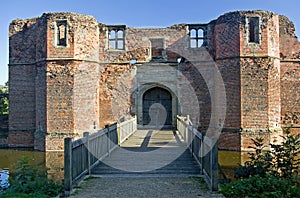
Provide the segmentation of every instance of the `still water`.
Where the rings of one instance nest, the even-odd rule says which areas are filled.
[[[42,152],[30,150],[22,150],[4,149],[0,149],[0,169],[8,169],[13,174],[15,170],[15,166],[22,157],[26,156],[28,159],[29,163],[33,165],[37,165],[42,168],[46,168],[48,176],[54,179],[59,180],[63,179],[64,153],[63,151],[53,152]]]
[[[8,169],[12,172],[14,172],[14,167],[17,162],[24,156],[27,156],[30,164],[35,165],[39,165],[44,166],[45,164],[45,152],[41,152],[30,150],[23,150],[5,149],[0,149],[0,169]]]
[[[9,178],[9,170],[1,170],[0,168],[0,193],[4,191],[5,189],[9,188],[10,185],[8,180]]]
[[[14,172],[16,163],[24,156],[27,156],[30,164],[35,165],[39,165],[45,167],[45,155],[43,152],[39,152],[26,150],[22,150],[4,149],[0,149],[0,193],[9,187],[9,183],[8,181],[10,174]]]
[[[243,165],[245,162],[249,160],[249,157],[247,152],[228,151],[219,151],[218,154],[218,158],[221,169],[223,170],[227,178],[232,179],[234,179],[234,171],[239,165]]]
[[[5,188],[8,184],[7,182],[8,176],[13,174],[15,170],[15,166],[18,162],[21,159],[25,156],[27,157],[30,164],[39,166],[39,167],[43,168],[47,168],[47,172],[48,176],[56,180],[62,180],[63,178],[63,162],[64,164],[63,156],[63,152],[42,152],[30,150],[24,150],[4,149],[0,149],[0,190],[1,192],[1,188]]]
[[[7,180],[9,174],[13,174],[15,170],[14,166],[23,156],[27,156],[30,164],[37,165],[48,168],[47,172],[49,176],[60,181],[63,177],[63,152],[41,152],[29,150],[0,149],[0,185],[4,186],[4,187],[8,185]],[[243,164],[247,159],[247,155],[243,154],[239,152],[231,151],[219,151],[219,163],[222,169],[225,173],[227,177],[232,179],[233,177],[234,170],[239,164]]]

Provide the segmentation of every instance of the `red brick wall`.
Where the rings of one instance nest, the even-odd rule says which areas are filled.
[[[114,123],[124,116],[130,115],[130,108],[132,104],[131,101],[131,95],[133,91],[133,86],[132,84],[133,76],[130,75],[131,66],[128,64],[120,65],[114,64],[112,65],[106,65],[104,70],[100,78],[99,87],[99,98],[98,96],[99,102],[99,122],[100,128],[106,127],[105,125]],[[127,74],[125,73],[130,72]]]
[[[226,110],[226,115],[225,120],[224,127],[221,134],[219,138],[219,149],[228,150],[240,150],[241,144],[240,130],[241,126],[241,88],[240,65],[240,60],[234,58],[230,59],[221,60],[217,61],[217,64],[222,76],[224,83],[226,91],[226,103],[227,101]]]
[[[75,131],[81,134],[86,130],[99,129],[99,125],[98,121],[99,115],[99,103],[98,99],[99,83],[99,77],[100,73],[99,69],[99,65],[94,63],[79,63],[77,71],[74,75],[73,92],[72,100],[73,105],[74,127],[74,131]]]
[[[11,95],[10,100],[10,106],[9,145],[14,146],[19,146],[24,147],[33,146],[34,142],[33,141],[37,123],[43,125],[45,121],[45,114],[41,112],[45,109],[43,102],[43,98],[45,98],[45,85],[42,79],[38,77],[39,67],[36,67],[36,60],[40,60],[45,55],[46,39],[46,26],[44,22],[44,18],[33,18],[35,19],[23,20],[14,20],[10,25],[10,43],[9,62],[10,66],[9,69],[10,91]],[[35,81],[37,76],[37,82]],[[37,113],[40,116],[36,116]]]
[[[282,121],[283,126],[284,126],[288,127],[292,125],[296,126],[300,126],[300,106],[299,102],[300,94],[300,84],[299,80],[300,76],[300,64],[297,62],[283,62],[285,63],[281,63],[281,99],[282,109],[281,113]]]
[[[219,149],[224,150],[229,150],[240,151],[241,149],[241,135],[239,130],[230,129],[232,130],[227,129],[223,129],[223,130],[219,138],[218,145]]]
[[[47,64],[47,125],[47,132],[70,132],[74,130],[73,104],[72,98],[73,92],[74,75],[76,71],[76,66],[72,62],[64,61],[60,61],[56,62],[51,62]]]
[[[11,147],[33,147],[34,145],[34,132],[36,131],[23,130],[25,131],[19,130],[10,130],[8,140],[8,146]]]
[[[236,57],[240,55],[240,36],[239,27],[242,19],[239,12],[231,12],[233,13],[228,13],[221,16],[216,20],[216,24],[214,30],[214,38],[216,55],[215,56],[216,59],[229,58]]]
[[[11,96],[9,100],[9,131],[10,131],[8,140],[10,145],[16,146],[20,143],[20,146],[33,145],[33,133],[35,130],[35,121],[36,117],[35,104],[35,85],[34,81],[35,73],[35,68],[30,65],[25,65],[23,66],[10,66],[9,69],[10,74],[9,77],[10,81],[9,92]],[[19,131],[23,131],[20,133],[25,134],[26,132],[26,138],[21,135],[16,135]]]
[[[70,137],[74,139],[76,139],[80,138],[77,134],[72,132],[68,133],[64,132],[60,133],[50,132],[45,138],[45,150],[48,151],[59,151],[64,149],[64,138]]]
[[[8,115],[0,115],[0,135],[4,134],[4,135],[8,133]]]
[[[294,126],[291,130],[294,134],[300,134],[300,129],[299,131],[300,123],[300,104],[299,100],[300,96],[300,45],[298,40],[295,34],[295,29],[294,25],[288,18],[284,16],[279,16],[280,28],[280,55],[282,59],[281,64],[280,72],[281,84],[281,106],[282,104],[281,115],[282,125],[285,127],[289,127]]]
[[[8,115],[0,115],[0,147],[7,147],[8,145],[8,136],[7,138],[9,130],[8,129],[9,125],[8,127]]]
[[[9,72],[9,92],[11,96],[9,101],[10,105],[9,122],[9,145],[16,146],[20,145],[21,146],[33,145],[33,132],[35,128],[35,87],[34,80],[36,71],[34,65],[36,52],[35,43],[37,29],[36,24],[36,19],[32,19],[28,20],[15,20],[10,24],[9,51],[9,65],[10,63]],[[15,135],[20,132],[23,135]]]
[[[47,26],[47,38],[47,47],[46,51],[47,53],[46,57],[42,57],[45,58],[73,58],[74,56],[74,30],[70,27],[68,26],[67,45],[66,47],[61,46],[57,46],[55,42],[56,42],[56,33],[55,35],[56,27],[56,22],[59,21],[63,20],[67,20],[69,25],[72,21],[73,17],[77,18],[78,15],[73,15],[56,13],[56,14],[49,13],[47,14],[43,14],[42,18],[44,16],[47,20],[46,24]]]
[[[10,108],[9,144],[31,146],[35,144],[36,148],[51,150],[57,150],[62,149],[63,137],[70,136],[79,136],[85,131],[94,131],[124,116],[132,115],[134,84],[136,68],[151,61],[151,39],[162,39],[164,45],[162,51],[164,61],[169,61],[168,66],[176,66],[178,57],[188,57],[190,62],[180,63],[180,69],[195,93],[199,102],[200,115],[199,120],[202,129],[207,129],[211,118],[211,95],[203,76],[215,63],[222,76],[226,90],[227,112],[223,132],[220,138],[220,148],[237,150],[247,148],[251,138],[258,136],[272,138],[267,131],[272,130],[280,134],[278,127],[293,123],[298,124],[300,115],[299,108],[299,70],[300,46],[294,34],[294,25],[285,17],[264,11],[230,12],[221,16],[207,25],[208,44],[207,49],[211,57],[205,57],[206,48],[198,49],[188,49],[188,28],[185,24],[176,25],[166,28],[134,28],[126,27],[125,42],[125,50],[113,50],[108,48],[108,26],[100,24],[91,16],[69,13],[47,13],[38,18],[27,20],[14,20],[10,26]],[[260,17],[260,44],[248,43],[247,25],[247,17]],[[67,20],[67,46],[57,46],[55,43],[56,21]],[[128,63],[132,59],[137,59],[138,65],[132,65]],[[18,137],[18,133],[25,134]]]
[[[61,181],[64,177],[64,152],[62,151],[52,151],[50,152],[45,152],[45,157],[47,172],[48,177],[52,178],[57,181]]]
[[[272,42],[273,47],[279,47],[275,45],[278,38],[278,29],[278,16],[270,12],[264,11],[251,11],[249,12],[241,12],[244,16],[243,20],[241,20],[240,29],[240,54],[243,55],[249,56],[253,56],[253,54],[257,56],[268,55],[274,56],[271,49],[268,49],[270,48]],[[248,42],[248,36],[249,38],[248,31],[248,26],[247,21],[248,21],[247,17],[259,17],[260,23],[260,40],[259,44],[251,43]]]
[[[298,39],[295,34],[295,28],[293,22],[290,21],[287,17],[283,16],[279,16],[279,32],[280,38],[279,36],[280,46],[280,58],[281,56],[283,62],[287,61],[288,60],[296,60],[300,58],[300,52],[299,54],[300,48],[300,47]]]
[[[226,91],[226,103],[227,101],[226,116],[224,128],[232,128],[239,129],[241,126],[241,87],[240,66],[240,59],[236,59],[232,58],[234,59],[230,59],[220,60],[216,61],[220,72],[222,76],[224,83]]]
[[[42,150],[44,149],[45,145],[45,134],[47,130],[47,126],[46,97],[47,96],[46,91],[47,91],[46,84],[46,68],[45,64],[41,63],[38,63],[36,70],[37,73],[35,83],[35,91],[36,95],[35,99],[36,105],[36,115],[37,113],[35,125],[36,129],[36,133],[34,135],[34,145],[35,149]]]
[[[280,81],[280,63],[279,59],[275,59],[273,60],[272,61],[272,65],[269,69],[268,84],[268,110],[269,122],[268,127],[271,128],[277,128],[281,127],[281,108]]]

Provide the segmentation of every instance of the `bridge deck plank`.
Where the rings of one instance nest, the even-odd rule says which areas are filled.
[[[200,176],[200,170],[190,153],[175,132],[168,130],[139,130],[135,133],[108,157],[104,159],[101,163],[92,170],[92,176],[109,177],[181,177]]]

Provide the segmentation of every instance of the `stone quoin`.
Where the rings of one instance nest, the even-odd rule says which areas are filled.
[[[201,130],[207,130],[211,117],[211,95],[208,84],[194,65],[196,63],[208,69],[210,60],[215,64],[222,76],[226,93],[226,118],[219,141],[219,149],[247,151],[253,137],[264,137],[266,141],[274,141],[281,135],[284,128],[292,125],[292,133],[300,133],[300,45],[295,34],[294,25],[287,17],[266,11],[236,11],[225,14],[206,24],[178,24],[163,28],[135,28],[124,25],[108,25],[100,23],[91,16],[72,13],[45,13],[40,17],[29,19],[16,19],[11,22],[9,28],[9,132],[8,143],[10,147],[33,147],[39,150],[62,150],[64,137],[78,138],[86,131],[93,132],[119,120],[125,120],[136,114],[140,126],[160,121],[149,118],[150,108],[156,102],[161,104],[165,109],[166,125],[174,126],[177,114],[192,116],[194,124]],[[198,103],[196,109],[186,96],[184,85],[180,83],[182,78],[186,79],[195,94]],[[209,61],[200,60],[199,56],[205,50],[210,56]],[[187,110],[183,106],[192,107]],[[189,58],[184,57],[189,52]]]

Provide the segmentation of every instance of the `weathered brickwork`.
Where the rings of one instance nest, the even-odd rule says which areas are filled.
[[[47,173],[48,177],[52,178],[57,181],[61,181],[64,177],[64,152],[60,151],[55,151],[51,152],[45,152],[45,162],[47,169]]]
[[[108,124],[137,115],[138,125],[144,125],[144,95],[154,88],[164,89],[172,96],[168,106],[173,126],[176,120],[176,114],[188,115],[200,130],[207,130],[215,110],[213,101],[220,101],[220,93],[211,90],[217,90],[216,75],[212,73],[212,68],[217,68],[222,77],[226,93],[226,116],[219,142],[219,148],[230,150],[247,150],[252,138],[265,136],[266,142],[273,142],[282,132],[282,127],[293,125],[292,133],[299,133],[300,120],[300,45],[294,33],[294,25],[286,17],[265,11],[238,11],[225,14],[207,24],[179,24],[164,28],[136,28],[98,23],[92,16],[69,13],[46,13],[37,18],[24,20],[16,19],[10,25],[10,65],[9,69],[10,93],[9,137],[7,142],[11,146],[34,146],[37,150],[63,150],[63,137],[79,138],[84,131],[94,132]]]
[[[8,133],[8,115],[0,115],[0,134],[7,135]]]
[[[98,95],[99,107],[98,111],[100,115],[99,116],[99,120],[97,120],[99,123],[98,127],[102,128],[106,125],[114,123],[117,119],[123,116],[130,115],[130,111],[131,101],[130,102],[131,86],[130,86],[132,79],[131,75],[125,78],[126,73],[130,73],[131,66],[128,64],[124,64],[120,65],[116,64],[106,65],[104,70],[101,75],[99,84]]]
[[[294,134],[299,134],[300,132],[300,81],[299,83],[300,75],[300,64],[298,60],[300,59],[300,48],[298,40],[295,34],[295,29],[294,25],[288,18],[284,16],[280,16],[279,18],[280,30],[279,28],[280,42],[280,55],[281,59],[280,68],[280,81],[281,107],[281,121],[283,127],[293,127],[289,130]]]
[[[0,147],[7,147],[8,141],[8,131],[9,133],[8,126],[8,115],[0,115]]]

